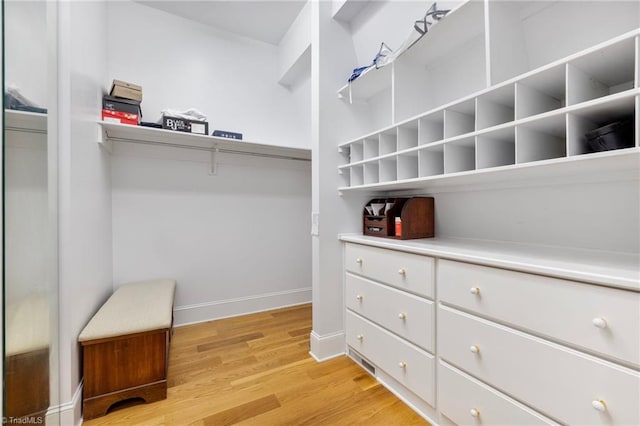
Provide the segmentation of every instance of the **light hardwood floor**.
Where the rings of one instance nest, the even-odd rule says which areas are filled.
[[[270,425],[427,425],[427,423],[350,359],[344,356],[319,364],[309,356],[309,336],[311,329],[311,305],[302,305],[277,310],[176,328],[171,345],[167,399],[151,404],[125,404],[112,410],[107,416],[85,422],[84,426],[113,425],[177,425],[218,426],[236,424],[265,426]]]

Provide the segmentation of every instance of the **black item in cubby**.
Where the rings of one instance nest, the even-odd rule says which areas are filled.
[[[614,122],[606,125],[586,133],[585,136],[588,146],[591,152],[596,152],[628,148],[634,146],[634,131],[633,120],[630,118]]]

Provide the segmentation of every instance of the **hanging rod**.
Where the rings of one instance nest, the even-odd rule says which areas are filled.
[[[311,159],[297,157],[291,156],[274,154],[251,152],[222,148],[212,147],[203,147],[191,145],[186,145],[164,142],[160,142],[136,139],[108,136],[108,140],[118,142],[123,142],[170,147],[188,149],[211,152],[216,152],[230,154],[243,155],[279,159],[301,161],[311,161]]]

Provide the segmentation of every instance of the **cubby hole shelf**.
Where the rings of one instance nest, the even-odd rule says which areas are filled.
[[[377,191],[428,190],[464,185],[487,184],[503,184],[516,185],[520,182],[526,182],[532,179],[545,179],[550,180],[569,179],[573,182],[577,179],[591,181],[601,173],[614,172],[636,177],[640,171],[640,148],[633,147],[618,150],[528,162],[494,167],[443,173],[444,162],[443,153],[436,150],[429,150],[421,151],[419,155],[419,177],[389,182],[382,182],[351,185],[338,188],[341,193]]]
[[[395,124],[356,140],[340,145],[356,152],[363,146],[364,156],[351,156],[349,161],[360,158],[364,165],[365,182],[361,185],[345,185],[340,191],[353,189],[422,187],[462,176],[480,177],[489,180],[485,175],[495,172],[499,174],[527,169],[527,173],[542,173],[549,169],[571,165],[584,160],[592,164],[594,159],[608,163],[615,159],[626,162],[630,155],[637,162],[640,145],[637,127],[640,120],[640,79],[636,67],[640,29],[492,87]],[[606,126],[629,121],[634,129],[623,134],[624,142],[611,151],[603,152],[593,148],[587,141],[588,133]],[[340,169],[353,165],[347,162]]]

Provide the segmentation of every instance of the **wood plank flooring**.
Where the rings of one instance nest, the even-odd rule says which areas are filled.
[[[218,426],[237,424],[262,426],[271,425],[428,425],[425,421],[346,356],[317,364],[309,355],[309,335],[311,331],[311,305],[302,305],[278,310],[176,328],[171,346],[168,381],[168,396],[166,400],[143,405],[135,401],[113,408],[107,416],[85,422],[84,426],[115,425],[173,425]]]

